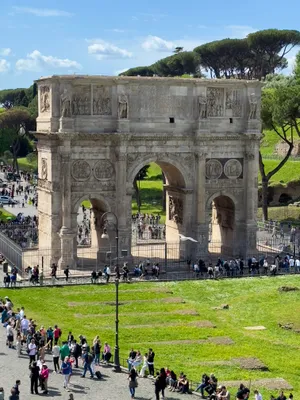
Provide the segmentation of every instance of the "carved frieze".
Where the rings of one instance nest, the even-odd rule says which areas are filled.
[[[89,85],[76,87],[75,86],[74,91],[72,98],[72,114],[75,115],[90,115],[91,113],[91,89]]]
[[[114,192],[115,190],[115,184],[114,182],[106,181],[102,181],[101,183],[97,182],[98,183],[92,182],[86,182],[80,181],[82,182],[76,181],[78,182],[72,181],[71,186],[72,191],[82,192],[86,193],[88,191],[97,191],[101,192],[103,191]]]
[[[114,167],[110,161],[106,160],[99,160],[95,165],[93,169],[93,173],[95,178],[98,180],[103,180],[110,179],[114,176],[115,172]]]
[[[47,160],[46,158],[42,158],[41,167],[41,179],[46,180],[47,180],[48,175],[48,171]]]
[[[206,175],[207,179],[219,179],[221,176],[223,171],[223,167],[220,161],[216,159],[211,159],[206,162]]]
[[[84,160],[76,160],[78,161],[74,161],[72,165],[72,175],[75,180],[84,181],[88,180],[91,174],[91,168],[88,162]]]
[[[183,203],[182,199],[177,198],[172,196],[169,196],[169,220],[171,220],[178,224],[182,224],[183,220]]]
[[[199,113],[199,119],[206,119],[207,117],[207,100],[205,96],[204,95],[200,95],[198,99]]]
[[[239,180],[243,178],[243,159],[221,158],[216,159],[210,159],[206,160],[206,179],[209,180],[228,179],[235,180]]]
[[[40,89],[40,113],[45,113],[50,112],[50,87],[48,86],[41,86]]]
[[[63,92],[62,92],[60,97],[61,105],[61,116],[66,118],[70,118],[72,115],[72,97],[69,90],[66,88],[64,88]]]
[[[224,174],[230,179],[235,179],[239,178],[243,170],[242,165],[240,161],[236,159],[231,159],[227,161],[224,166]]]
[[[118,118],[121,119],[128,119],[128,98],[125,94],[121,94],[118,99]]]
[[[209,87],[211,88],[207,88],[207,117],[222,117],[224,114],[224,88],[219,88]]]
[[[110,87],[102,86],[95,86],[93,89],[93,114],[96,115],[111,115],[112,113],[111,100],[111,92]]]
[[[227,91],[226,89],[226,94],[225,109],[227,110],[231,110],[232,112],[232,116],[235,117],[242,117],[242,108],[241,95],[241,91],[238,89],[228,89]]]
[[[258,99],[255,93],[251,93],[249,97],[250,110],[249,115],[249,119],[254,120],[256,120],[258,116],[257,110],[258,106]]]

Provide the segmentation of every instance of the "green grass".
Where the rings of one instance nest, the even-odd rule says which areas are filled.
[[[296,161],[289,161],[271,178],[270,182],[271,186],[278,183],[287,183],[291,181],[293,181],[300,180],[300,162]],[[266,160],[265,158],[264,162],[266,170],[266,172],[268,172],[273,169],[279,164],[280,160]],[[259,172],[259,181],[261,181],[261,176]]]
[[[37,160],[32,161],[34,162],[29,162],[27,158],[25,157],[23,158],[19,158],[18,161],[20,170],[31,172],[36,171],[38,167]]]
[[[1,208],[0,211],[0,221],[2,222],[6,222],[10,217],[10,220],[15,220],[16,218],[17,217],[13,214],[9,212],[3,208]]]
[[[294,221],[298,223],[300,223],[300,207],[292,206],[282,206],[280,207],[269,207],[268,210],[268,215],[270,220],[280,221],[284,222],[285,221]],[[258,211],[257,216],[260,221],[262,218],[262,209],[258,207]]]
[[[278,327],[278,323],[294,323],[296,328],[300,328],[300,299],[299,292],[278,293],[279,286],[294,285],[300,287],[300,276],[286,276],[272,278],[249,278],[232,280],[125,284],[120,284],[120,332],[119,336],[121,357],[125,359],[132,346],[144,353],[149,347],[153,347],[156,354],[156,367],[168,366],[178,372],[185,371],[190,379],[198,381],[202,373],[215,373],[220,380],[249,380],[280,377],[286,379],[294,388],[294,397],[298,398],[300,394],[300,384],[298,373],[300,367],[299,352],[299,334]],[[52,326],[57,323],[61,326],[64,340],[71,329],[76,338],[80,334],[85,334],[90,342],[99,333],[102,343],[106,341],[114,345],[114,285],[107,286],[78,286],[71,288],[31,288],[8,292],[16,307],[24,306],[28,317],[36,320],[38,325]],[[201,362],[228,360],[238,357],[256,357],[269,367],[269,371],[244,370],[234,366],[201,366]],[[222,336],[232,338],[234,345],[215,345],[207,343],[172,344],[173,340],[196,340]],[[217,328],[200,328],[191,324],[202,320],[210,320]],[[245,331],[243,326],[262,325],[268,329],[264,331]],[[224,303],[229,304],[229,310],[215,310],[211,308]],[[183,299],[178,304],[165,301],[166,298]],[[262,390],[263,395],[268,397],[277,392]],[[183,310],[187,312],[193,310],[200,315],[180,314]],[[7,295],[8,291],[0,288],[0,297]],[[100,302],[111,301],[111,305]],[[152,342],[162,342],[157,345]]]
[[[264,133],[264,137],[262,141],[260,149],[263,156],[266,155],[270,155],[274,154],[276,145],[280,142],[280,139],[276,132],[269,130],[265,130]]]

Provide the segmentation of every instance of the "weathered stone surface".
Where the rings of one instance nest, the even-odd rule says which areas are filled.
[[[219,243],[219,252],[225,251],[233,256],[245,256],[256,249],[256,226],[258,155],[261,128],[260,113],[261,83],[256,81],[159,78],[82,76],[52,76],[38,80],[39,104],[39,114],[37,121],[39,184],[39,214],[44,223],[39,225],[39,247],[48,250],[47,263],[58,262],[61,268],[75,265],[77,257],[76,239],[77,214],[81,201],[90,197],[96,221],[93,225],[92,246],[103,254],[111,249],[101,239],[103,225],[101,219],[104,212],[113,211],[118,217],[120,246],[131,255],[131,201],[133,181],[141,168],[154,161],[163,169],[167,182],[166,188],[167,196],[166,235],[167,241],[179,244],[179,234],[193,237],[199,242],[193,249],[193,254],[204,256],[208,254],[209,219],[213,209],[212,240]],[[191,252],[190,243],[180,242],[177,257],[188,257]]]

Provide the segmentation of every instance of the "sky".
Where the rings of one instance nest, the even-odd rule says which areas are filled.
[[[287,7],[277,0],[253,0],[249,2],[216,0],[210,1],[190,0],[186,3],[175,0],[154,0],[148,1],[126,0],[104,0],[54,0],[50,1],[24,0],[12,0],[1,4],[0,12],[0,89],[23,87],[29,87],[34,80],[42,76],[61,74],[116,75],[131,67],[148,65],[171,54],[176,46],[182,46],[186,50],[191,50],[202,43],[225,38],[241,38],[254,31],[271,28],[284,29],[300,29],[299,14],[300,7],[299,0],[288,0]],[[297,48],[288,54],[289,68],[287,72],[291,71]]]

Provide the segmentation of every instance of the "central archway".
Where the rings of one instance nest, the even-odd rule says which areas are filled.
[[[134,256],[138,251],[139,258],[150,258],[174,260],[179,260],[186,253],[185,248],[187,244],[180,241],[180,234],[187,235],[187,228],[190,224],[187,215],[187,209],[191,210],[191,206],[189,196],[187,196],[187,188],[189,184],[188,175],[184,167],[175,159],[167,157],[163,158],[157,158],[149,156],[137,161],[134,165],[128,172],[128,185],[132,185],[136,177],[144,166],[151,163],[157,165],[161,170],[164,178],[163,189],[165,193],[165,200],[162,193],[160,202],[165,201],[165,215],[161,218],[156,220],[153,215],[149,221],[149,216],[144,213],[145,208],[135,215],[133,219],[132,244],[132,252]],[[141,227],[147,233],[141,234]],[[156,234],[152,234],[154,228]],[[151,232],[149,236],[148,230]]]

